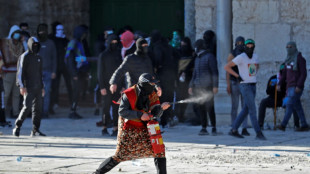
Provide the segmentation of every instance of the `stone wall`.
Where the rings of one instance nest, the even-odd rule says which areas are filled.
[[[308,8],[310,5],[310,1],[306,0],[262,0],[258,1],[254,0],[233,0],[233,39],[240,35],[244,36],[246,38],[253,38],[256,42],[256,52],[259,56],[260,60],[260,69],[258,73],[257,100],[258,104],[262,98],[266,96],[265,91],[267,81],[270,76],[278,71],[279,65],[286,57],[286,51],[285,47],[287,42],[291,40],[296,41],[299,51],[302,52],[307,61],[307,70],[310,66],[310,52],[309,48],[310,44],[310,11]],[[310,80],[310,76],[308,76],[302,99],[306,115],[310,120],[309,110],[310,112],[310,104],[309,95],[310,89],[309,84]]]
[[[89,26],[89,0],[26,0],[11,0],[9,1],[0,1],[0,37],[7,37],[9,30],[12,25],[18,25],[22,22],[27,22],[30,28],[31,34],[35,35],[37,26],[40,23],[46,23],[50,26],[51,22],[58,21],[64,24],[65,28],[65,32],[68,37],[71,38],[74,27],[80,24],[85,24]],[[51,30],[49,27],[49,33]]]

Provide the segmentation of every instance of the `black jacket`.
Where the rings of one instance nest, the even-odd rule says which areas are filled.
[[[34,54],[32,51],[32,46],[34,42],[39,42],[33,37],[32,37],[28,39],[28,51],[27,51],[20,56],[17,66],[17,77],[16,81],[17,85],[21,88],[32,89],[38,89],[38,90],[43,88],[42,71],[42,59],[38,54]]]
[[[118,40],[117,36],[115,35],[109,35],[107,39],[107,49],[103,52],[99,56],[97,68],[98,78],[100,89],[104,89],[104,88],[108,89],[109,87],[109,80],[113,74],[116,69],[121,65],[122,61],[121,52],[120,54],[120,50],[118,47],[116,50],[112,50],[111,47],[111,41],[114,40]],[[120,83],[124,81],[122,80],[121,80]]]
[[[217,89],[218,85],[218,74],[217,61],[214,55],[213,54],[206,51],[204,51],[196,57],[195,61],[195,65],[193,75],[189,86],[192,87],[210,87],[214,88],[215,86]]]
[[[50,35],[50,39],[53,40],[56,47],[57,55],[57,72],[61,71],[66,68],[64,59],[65,57],[66,50],[69,40],[66,38],[58,38],[54,35]]]
[[[154,75],[153,67],[152,64],[151,59],[147,56],[141,56],[134,54],[132,54],[126,57],[125,58],[122,63],[113,74],[109,82],[111,86],[113,84],[118,84],[124,75],[128,72],[129,78],[127,78],[126,77],[128,86],[131,86],[137,83],[140,75],[144,73],[149,73],[153,75]]]
[[[274,75],[273,76],[272,75],[268,81],[266,91],[267,95],[270,95],[268,96],[274,99],[275,98],[275,94],[277,81],[277,77],[278,76]],[[280,106],[282,105],[282,101],[285,96],[286,95],[285,84],[281,86],[281,91],[277,91],[277,105]]]

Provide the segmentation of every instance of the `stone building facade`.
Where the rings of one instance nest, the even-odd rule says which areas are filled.
[[[310,0],[232,0],[232,40],[227,40],[227,42],[232,42],[237,36],[241,35],[247,38],[253,38],[256,42],[256,52],[259,56],[260,60],[260,69],[258,73],[257,98],[257,107],[259,104],[260,100],[266,96],[265,90],[267,81],[270,76],[278,71],[279,65],[285,58],[286,54],[285,45],[290,40],[295,40],[299,49],[307,60],[307,68],[310,69],[310,49],[307,48],[310,46]],[[11,26],[23,22],[28,22],[32,34],[36,34],[36,28],[39,23],[46,23],[49,25],[54,21],[59,21],[66,24],[65,29],[66,34],[70,39],[74,27],[80,24],[90,25],[90,1],[86,0],[35,0],[37,1],[14,0],[10,1],[0,1],[0,37],[6,37]],[[184,25],[185,36],[189,36],[193,42],[197,39],[202,38],[203,32],[209,29],[217,31],[217,0],[184,0],[184,4],[185,26]],[[229,97],[226,93],[225,72],[223,68],[225,64],[227,56],[217,57],[219,63],[218,67],[221,73],[220,86],[220,91],[217,96],[216,111],[219,115],[225,115],[226,119],[230,111],[230,101]],[[304,92],[302,100],[307,118],[310,120],[310,115],[308,114],[310,110],[310,74],[307,78]],[[280,110],[279,117],[283,117],[283,110]],[[270,109],[266,114],[273,115]]]
[[[255,52],[259,55],[260,61],[260,68],[258,72],[257,95],[256,100],[258,109],[260,100],[266,96],[265,91],[268,79],[272,75],[277,73],[279,66],[286,57],[286,51],[285,47],[287,42],[291,40],[296,41],[299,50],[307,60],[307,69],[310,70],[310,38],[310,9],[309,11],[310,1],[306,0],[232,0],[232,36],[233,40],[240,35],[246,38],[253,38],[256,42],[256,47]],[[195,39],[202,38],[203,32],[209,29],[216,31],[217,30],[216,25],[217,16],[216,15],[217,1],[215,0],[185,0],[185,5],[190,1],[194,4],[195,8],[195,35]],[[302,101],[307,119],[310,121],[310,115],[308,114],[310,110],[310,75],[308,75],[303,94]],[[217,103],[216,109],[219,113],[223,113],[229,114],[230,110],[226,103]],[[219,70],[223,73],[226,60],[227,57],[217,57],[218,61],[222,63],[218,65]],[[220,82],[221,90],[220,94],[221,98],[226,92],[226,85],[222,75]],[[278,116],[282,120],[284,111],[280,108]],[[272,116],[272,110],[268,110],[267,114]],[[230,100],[217,100],[230,103]],[[271,117],[268,118],[272,121]],[[232,42],[228,40],[227,42]]]
[[[55,21],[58,21],[64,24],[65,29],[65,33],[68,38],[72,38],[72,32],[75,26],[82,24],[89,25],[89,0],[26,0],[12,0],[8,1],[4,0],[0,0],[0,37],[2,38],[7,36],[12,25],[18,25],[22,22],[27,22],[29,26],[29,30],[32,35],[36,35],[36,29],[39,23],[45,23],[49,25],[49,32],[51,32],[50,24]]]

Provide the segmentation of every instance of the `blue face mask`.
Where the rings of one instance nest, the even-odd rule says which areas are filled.
[[[18,40],[20,39],[20,34],[19,33],[15,33],[13,36],[13,39]]]

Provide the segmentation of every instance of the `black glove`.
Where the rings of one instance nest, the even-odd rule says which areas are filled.
[[[243,81],[243,80],[240,76],[240,74],[237,78],[237,80],[239,83]]]

